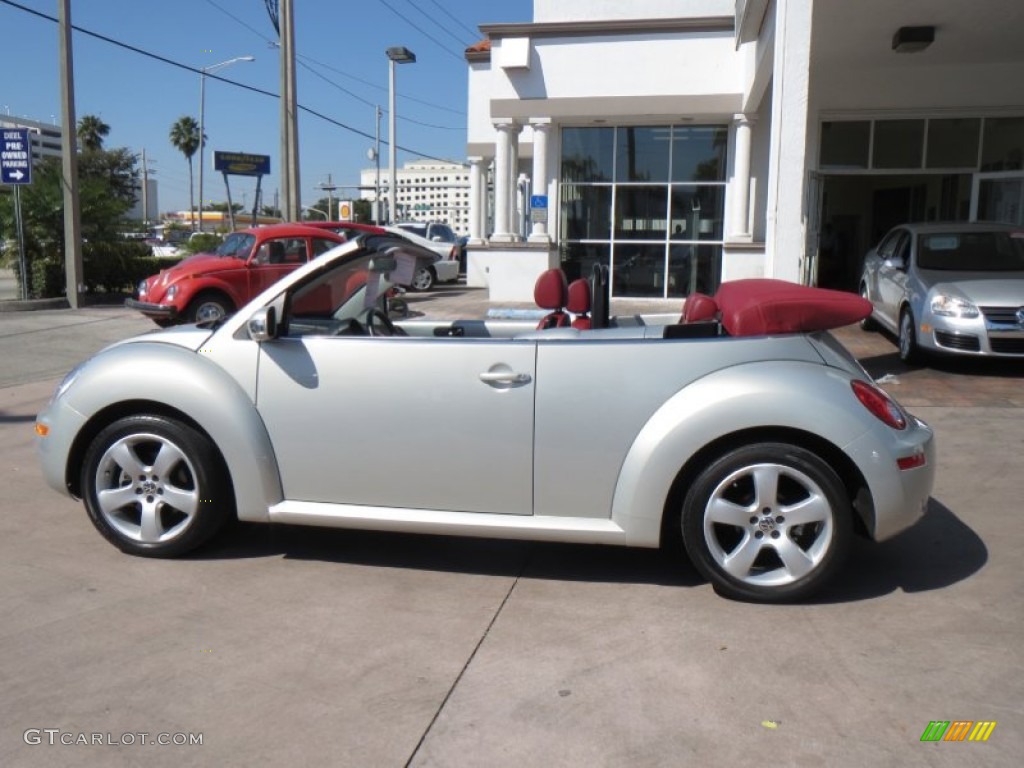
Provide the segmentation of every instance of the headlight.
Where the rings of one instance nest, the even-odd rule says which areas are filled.
[[[164,297],[168,300],[173,300],[176,295],[178,291],[178,285],[176,284],[169,287]]]
[[[942,316],[970,319],[979,317],[980,313],[978,309],[973,303],[961,298],[941,294],[935,296],[931,302],[931,309],[932,313]]]
[[[141,298],[147,294],[147,281],[143,280],[139,282],[137,288],[138,296]]]

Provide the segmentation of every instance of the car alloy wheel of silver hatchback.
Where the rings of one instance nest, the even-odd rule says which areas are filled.
[[[95,474],[96,500],[104,520],[122,535],[136,541],[153,544],[174,538],[192,523],[198,511],[199,499],[195,469],[182,449],[166,438],[153,434],[133,434],[117,440],[101,456]]]
[[[122,551],[149,557],[172,557],[194,549],[212,538],[233,512],[233,500],[222,459],[206,435],[183,422],[160,415],[140,414],[121,418],[102,430],[93,440],[85,454],[80,481],[81,492],[90,518],[99,532]]]

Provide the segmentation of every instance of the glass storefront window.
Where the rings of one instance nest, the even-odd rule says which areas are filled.
[[[614,128],[607,127],[591,128],[565,128],[562,132],[562,152],[561,175],[563,182],[590,182],[611,181],[613,177]]]
[[[677,182],[700,181],[721,181],[725,179],[725,161],[728,138],[728,129],[720,126],[675,126],[672,130],[672,180]]]
[[[821,131],[820,163],[822,167],[845,168],[868,168],[871,121],[845,121],[843,122],[823,122]]]
[[[666,185],[648,186],[617,186],[614,225],[614,238],[619,239],[647,240],[654,239],[664,240],[666,236],[667,190]]]
[[[979,118],[953,118],[951,119],[930,119],[928,127],[926,168],[974,168],[977,163],[977,154],[981,123]]]
[[[924,119],[915,120],[881,120],[875,122],[872,167],[876,169],[908,169],[921,167],[924,142]]]
[[[645,182],[660,181],[668,181],[670,127],[626,127],[617,129],[616,162],[616,181],[622,182],[635,181]]]
[[[982,160],[980,170],[984,172],[1024,170],[1024,117],[1014,117],[1012,118],[985,118],[982,148]]]
[[[597,185],[563,184],[561,188],[561,227],[562,237],[567,240],[576,240],[609,239],[611,230],[611,209],[612,189],[611,185]]]
[[[599,127],[563,128],[560,199],[561,265],[569,280],[589,276],[595,262],[611,266],[613,295],[624,297],[682,297],[692,290],[715,291],[719,277],[724,229],[726,156],[728,135],[726,126],[681,126]]]
[[[587,278],[591,276],[594,264],[610,265],[610,244],[584,243],[570,243],[561,245],[560,264],[569,282],[582,277]]]
[[[710,240],[721,241],[723,237],[723,225],[725,186],[673,185],[671,192],[671,208],[670,231],[672,240]]]
[[[665,274],[665,244],[637,244],[625,242],[617,242],[614,246],[614,254],[611,277],[614,295],[638,297],[660,297],[664,296]]]

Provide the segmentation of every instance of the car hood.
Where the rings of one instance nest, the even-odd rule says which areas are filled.
[[[977,305],[986,306],[1024,306],[1024,272],[995,272],[986,274],[983,278],[976,273],[967,273],[929,272],[933,279],[925,281],[933,284],[933,291],[961,297]]]
[[[109,348],[131,343],[165,343],[180,346],[197,352],[214,333],[214,328],[200,327],[195,324],[186,324],[162,329],[157,329],[113,343]]]
[[[230,256],[221,256],[210,253],[199,253],[183,260],[173,267],[165,271],[173,275],[183,273],[196,274],[241,267],[245,262]]]

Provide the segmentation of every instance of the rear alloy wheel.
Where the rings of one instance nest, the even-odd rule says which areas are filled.
[[[912,365],[918,363],[921,357],[916,338],[915,321],[912,313],[909,309],[905,309],[901,312],[899,325],[898,342],[899,357],[905,364]]]
[[[763,443],[733,450],[711,464],[698,477],[685,497],[682,513],[682,532],[686,550],[696,568],[710,581],[717,592],[729,598],[767,603],[797,600],[816,592],[836,573],[848,551],[852,536],[852,508],[837,474],[816,455],[800,447],[782,443]]]
[[[187,322],[196,323],[218,322],[231,313],[232,308],[229,302],[220,294],[207,293],[198,295],[188,306],[185,313]]]
[[[414,291],[419,292],[427,291],[433,287],[435,281],[435,277],[433,269],[429,267],[419,267],[414,274],[413,280],[409,288]]]
[[[82,493],[90,519],[105,538],[125,553],[153,557],[173,557],[194,549],[206,542],[220,529],[231,512],[232,502],[223,463],[210,441],[192,427],[172,419],[156,416],[131,416],[116,421],[98,434],[87,450],[81,476]]]
[[[878,325],[870,314],[860,321],[860,328],[866,332],[873,332],[878,330]],[[860,296],[865,300],[870,302],[867,286],[863,283],[860,287]]]

